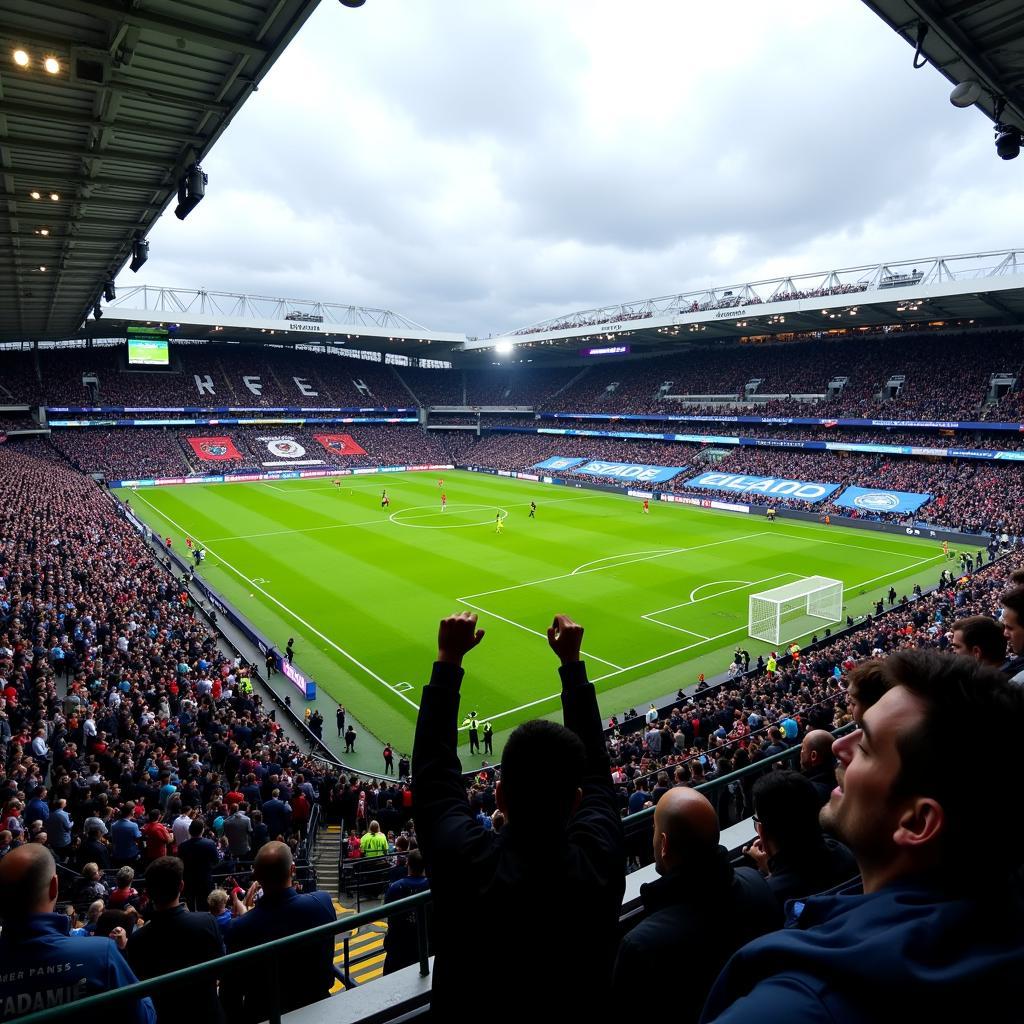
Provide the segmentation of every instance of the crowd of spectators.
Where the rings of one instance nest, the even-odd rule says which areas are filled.
[[[693,313],[848,294],[856,294],[866,291],[869,286],[867,282],[852,282],[843,284],[825,285],[811,289],[779,289],[766,298],[759,295],[752,286],[744,286],[737,290],[726,290],[720,295],[705,299],[682,300],[655,311],[645,302],[642,308],[629,308],[633,304],[576,313],[562,319],[555,319],[514,331],[514,336],[602,326],[612,323],[627,322],[661,316]]]
[[[684,468],[675,478],[658,485],[660,490],[687,492],[686,481],[698,473],[711,471],[925,493],[934,497],[913,516],[917,520],[971,532],[1024,534],[1024,471],[1018,463],[963,459],[937,459],[826,451],[749,447],[729,448],[724,456],[711,463],[699,446],[674,442],[542,435],[491,433],[461,455],[463,462],[508,471],[530,472],[535,465],[551,457],[587,458]],[[830,501],[813,504],[789,498],[776,498],[758,493],[750,499],[756,503],[814,512],[867,517],[865,512],[845,509]],[[602,478],[568,469],[554,472],[554,476],[583,482],[621,484],[621,480]],[[698,495],[734,501],[742,497],[733,490],[701,490]],[[879,514],[871,517],[899,521],[897,514]]]

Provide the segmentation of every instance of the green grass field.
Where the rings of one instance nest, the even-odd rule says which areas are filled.
[[[650,515],[641,515],[639,501],[623,496],[463,472],[444,473],[449,508],[442,514],[437,474],[415,473],[343,478],[341,489],[325,478],[279,482],[170,486],[117,494],[181,551],[186,533],[209,549],[201,574],[282,650],[287,637],[295,637],[296,663],[316,679],[327,726],[333,725],[333,698],[342,701],[379,739],[409,750],[420,690],[435,655],[437,623],[442,616],[467,607],[478,612],[487,637],[467,658],[462,707],[495,721],[496,751],[515,723],[559,712],[557,666],[544,635],[554,613],[565,612],[584,625],[587,663],[606,715],[690,685],[702,670],[710,677],[727,669],[737,642],[755,657],[770,645],[747,638],[747,596],[814,574],[840,579],[846,587],[844,613],[862,614],[892,583],[900,594],[936,580],[943,557],[937,543],[870,532],[654,503]],[[392,499],[389,510],[379,507],[382,487]],[[530,500],[538,502],[537,519],[527,518]],[[505,516],[502,535],[494,529],[498,511]]]

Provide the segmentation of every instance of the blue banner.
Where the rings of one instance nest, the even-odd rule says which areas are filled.
[[[664,482],[671,479],[683,471],[686,467],[671,467],[630,464],[593,460],[584,465],[578,467],[575,471],[580,473],[613,478],[625,481],[649,483]]]
[[[837,506],[855,509],[868,514],[890,513],[912,513],[932,499],[930,494],[849,487],[834,501]]]
[[[537,469],[560,470],[565,470],[580,465],[588,460],[584,458],[551,457],[546,460],[536,464],[532,468]]]
[[[541,412],[540,419],[584,419],[635,422],[654,421],[677,422],[710,422],[773,425],[796,425],[837,427],[874,427],[878,428],[1024,432],[1024,423],[989,421],[890,420],[855,418],[783,417],[767,417],[747,415],[683,414],[654,413],[650,414],[618,414],[575,412]]]
[[[811,482],[779,478],[765,478],[740,474],[716,472],[706,472],[686,482],[687,486],[698,489],[730,491],[740,494],[758,494],[783,498],[793,498],[811,503],[820,502],[839,488],[840,484]]]

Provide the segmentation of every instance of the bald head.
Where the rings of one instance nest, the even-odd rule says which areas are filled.
[[[287,844],[272,840],[261,847],[254,862],[254,875],[261,884],[264,891],[279,891],[290,887],[293,870],[293,860],[291,851]]]
[[[52,854],[45,846],[34,843],[15,848],[0,861],[0,918],[13,919],[36,913],[52,912],[55,907],[58,887],[55,862]]]
[[[800,766],[803,771],[814,771],[824,768],[831,767],[834,763],[832,748],[834,738],[831,733],[823,729],[817,729],[807,733],[802,741],[800,756]]]
[[[654,809],[654,856],[658,873],[663,874],[681,865],[689,858],[706,854],[717,847],[720,834],[719,824],[715,810],[709,800],[694,789],[678,787],[664,793]]]

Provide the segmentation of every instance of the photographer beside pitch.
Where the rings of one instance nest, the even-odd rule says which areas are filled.
[[[582,1019],[599,1014],[606,1001],[616,942],[617,920],[624,889],[624,842],[595,693],[579,657],[584,629],[565,616],[556,616],[546,636],[560,662],[564,727],[542,719],[517,726],[506,744],[495,800],[508,822],[499,834],[484,829],[473,817],[460,774],[457,727],[462,658],[484,639],[475,614],[464,612],[441,621],[438,638],[438,657],[423,693],[417,724],[412,767],[418,840],[430,871],[435,910],[435,960],[431,1001],[433,1014],[440,1020],[462,1019],[470,1010],[474,985],[469,981],[472,965],[503,973],[505,981],[495,995],[496,1019],[525,1020],[541,1005],[554,1020],[572,1014]],[[532,969],[528,962],[538,927],[554,913],[566,925],[554,962],[561,985],[548,969]]]

